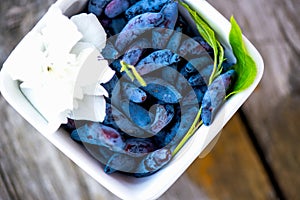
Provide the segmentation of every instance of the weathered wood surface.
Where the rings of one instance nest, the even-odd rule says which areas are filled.
[[[297,0],[257,0],[249,1],[245,0],[235,1],[209,0],[217,9],[228,18],[233,14],[241,26],[244,33],[262,54],[265,64],[265,72],[262,82],[258,88],[242,108],[245,117],[235,116],[223,131],[217,146],[206,158],[196,160],[184,176],[175,183],[160,199],[273,199],[279,198],[296,199],[300,196],[300,178],[299,174],[300,164],[300,151],[297,145],[300,140],[300,124],[296,121],[300,116],[300,80],[299,76],[300,54],[300,20],[298,16],[300,6]],[[0,199],[118,199],[92,179],[56,149],[16,113],[0,95]],[[11,50],[43,14],[53,0],[13,0],[0,2],[0,66]]]
[[[275,194],[271,184],[270,183],[263,167],[248,136],[245,128],[238,114],[237,113],[224,128],[221,133],[219,140],[210,153],[204,159],[198,159],[191,165],[187,171],[187,173],[191,179],[195,181],[207,194],[212,199],[227,199],[236,200],[241,199],[245,200],[262,199],[275,199]]]
[[[298,0],[289,0],[285,1],[277,0],[257,0],[249,1],[245,0],[233,1],[227,1],[215,0],[210,2],[228,18],[233,14],[237,18],[243,29],[245,35],[249,38],[262,54],[265,64],[265,74],[259,87],[243,107],[244,113],[262,151],[268,169],[278,187],[278,194],[281,198],[292,199],[299,199],[300,178],[299,174],[300,170],[300,150],[298,146],[300,139],[300,124],[298,121],[300,117],[300,29],[300,5]]]

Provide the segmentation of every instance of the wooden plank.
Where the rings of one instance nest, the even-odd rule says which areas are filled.
[[[189,168],[187,172],[191,179],[198,183],[208,195],[209,199],[242,199],[248,200],[257,199],[274,199],[274,192],[271,184],[270,184],[265,172],[247,134],[242,122],[237,113],[229,122],[222,131],[219,140],[211,152],[207,156],[202,159],[197,159]]]
[[[1,1],[0,8],[1,17],[0,20],[0,30],[1,34],[0,41],[0,67],[8,55],[14,47],[21,39],[36,23],[43,15],[47,10],[50,5],[56,1],[54,0],[42,0],[44,1],[30,0],[23,1],[17,0],[13,0],[9,1]]]
[[[279,1],[281,0],[253,0],[227,1],[215,0],[210,2],[228,18],[233,14],[241,25],[244,33],[254,44],[262,54],[265,64],[265,71],[264,76],[259,87],[243,107],[243,110],[257,139],[270,170],[270,175],[274,177],[275,184],[278,184],[278,194],[288,199],[295,199],[299,198],[300,178],[299,174],[300,164],[300,150],[298,146],[300,139],[299,131],[300,125],[297,121],[300,116],[299,100],[300,88],[300,59],[300,36],[299,32],[300,28],[300,20],[298,16],[300,9],[299,1],[295,0]]]

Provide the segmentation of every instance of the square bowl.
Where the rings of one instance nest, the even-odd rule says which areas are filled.
[[[81,146],[72,140],[67,132],[61,128],[57,131],[53,130],[42,116],[23,95],[19,87],[19,82],[12,80],[8,73],[10,67],[9,63],[5,62],[0,74],[0,87],[2,95],[15,110],[22,116],[45,137],[86,172],[103,186],[122,199],[155,199],[162,195],[184,172],[195,159],[199,156],[204,156],[213,146],[216,141],[221,130],[234,114],[248,98],[258,84],[262,77],[264,67],[262,57],[252,44],[243,36],[246,47],[256,64],[258,73],[252,85],[247,89],[233,96],[226,101],[218,112],[213,122],[210,126],[201,126],[167,166],[156,173],[150,176],[142,178],[136,178],[116,173],[111,175],[105,174],[100,164]],[[231,27],[229,21],[207,2],[202,0],[186,0],[185,2],[199,14],[215,31],[218,38],[224,46],[229,46],[228,36]],[[66,16],[71,16],[80,12],[86,5],[88,0],[59,0],[53,6],[58,6]],[[39,29],[44,25],[44,16],[36,25],[32,30]]]

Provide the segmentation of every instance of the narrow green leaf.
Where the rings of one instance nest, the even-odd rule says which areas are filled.
[[[202,121],[200,121],[201,111],[202,109],[200,108],[194,121],[187,133],[185,135],[180,142],[176,147],[172,153],[172,156],[175,156],[187,141],[191,138],[198,128],[202,125]]]
[[[245,46],[242,36],[242,32],[239,26],[233,16],[232,16],[230,20],[231,24],[231,28],[229,36],[230,45],[231,45],[233,52],[237,60],[237,62],[234,67],[234,68],[238,75],[232,91],[230,94],[228,94],[226,98],[234,94],[242,91],[248,88],[253,82],[254,81],[257,74],[257,69],[255,61],[252,58],[249,54]]]
[[[181,1],[179,1],[180,4],[187,9],[194,21],[200,34],[207,43],[213,48],[214,54],[214,68],[209,80],[209,84],[213,81],[216,76],[217,78],[218,73],[222,67],[222,63],[224,60],[224,50],[222,46],[218,40],[216,38],[214,30],[210,28],[210,26],[199,16],[197,12],[193,10],[185,3]]]
[[[122,67],[121,68],[120,72],[124,72],[125,70],[125,72],[131,80],[132,81],[134,81],[134,76],[130,70],[129,71],[128,64],[127,63],[122,60],[121,59],[120,63]]]
[[[194,21],[200,34],[207,43],[213,48],[214,54],[214,68],[209,80],[209,84],[221,73],[222,69],[222,64],[224,60],[224,50],[222,46],[215,36],[215,33],[213,29],[211,29],[209,25],[199,16],[197,12],[193,10],[186,4],[181,1],[179,1],[180,4],[187,9]],[[200,118],[201,112],[201,107],[192,125],[188,131],[172,153],[172,156],[175,156],[178,152],[188,140],[192,137],[195,132],[202,124],[202,122]]]
[[[146,83],[144,80],[136,70],[134,66],[132,65],[128,65],[128,66],[132,71],[133,74],[137,80],[140,84],[140,85],[144,87],[148,85]]]
[[[126,63],[125,61],[121,60],[120,63],[122,67],[121,68],[120,72],[126,71],[125,72],[129,77],[132,80],[130,81],[134,81],[135,79],[139,82],[141,86],[147,86],[146,82],[144,80],[136,70],[134,66]]]

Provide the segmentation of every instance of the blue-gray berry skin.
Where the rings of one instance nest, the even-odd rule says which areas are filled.
[[[135,137],[146,137],[150,135],[151,134],[146,134],[142,129],[137,126],[125,115],[118,109],[114,106],[108,103],[106,103],[106,114],[103,124],[114,127],[116,129],[120,130],[128,135]]]
[[[176,53],[180,45],[181,40],[182,36],[182,29],[181,27],[177,27],[173,33],[173,34],[170,38],[167,44],[166,50],[167,49],[173,52],[174,53]]]
[[[102,83],[101,85],[105,88],[109,95],[110,96],[112,95],[112,91],[113,91],[115,87],[120,87],[117,85],[121,84],[119,82],[119,80],[116,74],[112,77],[112,79],[106,83]]]
[[[197,36],[192,38],[196,41],[209,53],[213,52],[213,50],[211,46],[200,36]]]
[[[92,153],[93,157],[95,158],[103,164],[106,164],[107,162],[110,158],[115,152],[110,150],[109,148],[101,146],[99,146],[96,148],[92,148],[92,146],[89,146],[89,152]]]
[[[165,105],[157,105],[156,110],[154,122],[152,123],[150,127],[150,131],[155,134],[162,130],[164,128],[170,123],[173,118],[175,114],[174,106],[172,105],[167,104]]]
[[[181,140],[185,135],[191,126],[199,110],[199,107],[197,106],[193,106],[193,107],[186,109],[181,109],[182,114],[181,115],[181,119],[180,124],[177,131],[175,135],[172,139],[168,144],[169,147],[171,151],[175,151],[174,150]]]
[[[174,29],[178,16],[178,2],[173,1],[169,1],[169,2],[165,4],[163,8],[162,8],[160,12],[164,14],[164,21],[162,22],[160,27],[170,29]]]
[[[204,68],[200,71],[201,72],[191,76],[188,80],[189,84],[192,86],[203,86],[207,85],[210,77],[212,73],[213,69],[214,66],[212,65],[208,65],[208,66]]]
[[[112,20],[111,21],[109,25],[109,29],[112,35],[116,35],[119,34],[126,25],[127,23],[126,19],[122,17],[117,17],[119,18],[115,18]]]
[[[105,15],[110,18],[113,18],[117,16],[126,11],[129,7],[130,6],[128,1],[126,0],[112,0],[110,3],[109,2],[105,8]]]
[[[200,72],[201,70],[209,65],[212,65],[213,63],[213,62],[212,58],[208,55],[204,55],[190,60],[189,60],[185,67],[186,72],[191,73]]]
[[[146,109],[139,105],[135,103],[126,100],[121,102],[121,106],[123,111],[130,120],[139,127],[145,129],[147,129],[153,121],[154,117],[152,113],[147,111]]]
[[[126,140],[125,143],[124,151],[130,154],[135,154],[133,155],[139,156],[143,155],[147,153],[153,152],[157,148],[152,139],[148,138],[130,138]]]
[[[189,92],[187,93],[185,97],[184,97],[182,101],[182,105],[183,107],[192,106],[198,105],[199,103],[201,104],[204,94],[204,91],[202,89],[198,88],[194,88]]]
[[[136,69],[137,71],[140,75],[144,75],[166,66],[176,63],[180,61],[180,57],[169,50],[165,49],[161,50],[155,51],[144,58],[136,65]]]
[[[142,89],[147,92],[154,97],[159,100],[166,103],[170,103],[172,104],[177,103],[181,100],[182,96],[181,95],[174,86],[163,80],[158,78],[146,77],[143,79],[145,80],[147,84],[148,85],[142,88]]]
[[[170,37],[173,34],[175,25],[177,20],[178,14],[178,3],[176,2],[169,2],[165,4],[165,5],[160,12],[164,14],[164,20],[159,26],[159,28],[155,28],[152,32],[152,40],[153,48],[160,49],[164,49],[167,44]]]
[[[137,168],[135,174],[134,172],[133,176],[138,177],[143,177],[148,176],[153,173],[156,172],[166,165],[168,163],[169,163],[172,157],[171,151],[170,150],[166,148],[162,148],[148,154],[141,160]]]
[[[181,120],[181,118],[182,117],[178,116],[180,112],[177,111],[176,114],[176,116],[174,116],[174,122],[173,120],[171,126],[168,126],[168,128],[164,128],[153,137],[158,147],[161,148],[166,147],[173,139],[177,133],[179,129]]]
[[[133,102],[137,103],[141,103],[145,101],[147,99],[147,95],[142,89],[131,83],[125,82],[124,82],[120,85],[122,85],[122,89],[123,93],[127,99],[128,99]]]
[[[128,155],[121,153],[114,153],[107,162],[104,168],[104,172],[108,174],[111,174],[117,171],[119,171],[129,173],[135,172],[135,169],[137,165],[136,160],[137,162],[137,159]]]
[[[136,65],[140,59],[142,55],[144,50],[142,49],[132,49],[128,51],[124,54],[124,55],[122,59],[124,62],[130,65]]]
[[[140,1],[139,1],[127,9],[125,13],[126,18],[129,20],[140,14],[147,12],[156,12],[160,11],[162,7],[163,7],[165,3],[169,1],[170,0],[142,0]]]
[[[189,85],[188,81],[187,81],[190,76],[190,74],[185,71],[184,68],[181,68],[179,72],[180,72],[177,77],[176,86],[176,88],[181,94],[185,94]]]
[[[200,43],[193,38],[189,38],[185,40],[184,40],[179,48],[179,55],[182,57],[187,57],[192,56],[190,57],[197,56],[198,56],[206,54],[207,52]]]
[[[108,148],[114,151],[121,151],[124,147],[125,144],[122,135],[116,130],[110,127],[103,125],[99,123],[89,123],[75,130],[71,133],[71,138],[77,141],[81,141],[81,142],[90,144],[94,145],[103,146]]]
[[[126,63],[134,66],[139,62],[142,55],[145,49],[150,48],[151,46],[151,44],[148,39],[144,38],[141,38],[133,43],[124,54],[122,60]]]
[[[208,87],[208,89],[205,94],[202,101],[202,107],[201,118],[203,122],[203,124],[207,126],[211,124],[216,113],[225,100],[227,90],[230,88],[234,81],[236,76],[236,72],[234,70],[230,70],[222,74],[215,79]]]
[[[104,8],[111,0],[90,0],[88,4],[88,12],[91,13],[92,13],[99,17],[102,13]]]
[[[104,48],[101,53],[105,60],[106,59],[112,59],[112,60],[117,58],[119,53],[113,45],[112,43],[108,42],[107,42],[105,47]]]
[[[164,15],[161,13],[154,13],[148,12],[137,16],[131,19],[123,29],[117,37],[115,44],[116,48],[120,51],[124,50],[126,46],[130,45],[134,40],[144,33],[152,28],[157,27],[162,21],[163,23]]]
[[[163,67],[161,71],[162,74],[161,75],[162,79],[168,82],[169,83],[174,85],[176,81],[178,74],[177,68],[177,64],[173,64],[167,67]]]
[[[121,60],[117,59],[113,61],[110,65],[111,68],[117,72],[120,72],[122,67],[120,63],[120,61]]]

